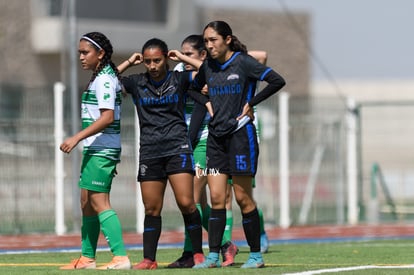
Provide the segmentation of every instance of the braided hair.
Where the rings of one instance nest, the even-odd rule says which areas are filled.
[[[99,73],[105,66],[110,65],[114,71],[119,81],[121,77],[117,68],[113,62],[111,58],[113,53],[113,48],[111,43],[109,39],[103,34],[99,32],[90,32],[82,36],[80,40],[85,40],[91,43],[94,48],[98,51],[102,49],[105,53],[97,69],[93,73],[87,87],[94,81],[96,77]]]

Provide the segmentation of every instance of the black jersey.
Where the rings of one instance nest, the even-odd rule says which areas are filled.
[[[192,152],[187,132],[187,125],[185,121],[184,112],[186,92],[192,79],[190,72],[173,72],[169,71],[167,75],[166,79],[160,83],[154,83],[149,77],[147,73],[135,74],[122,78],[122,82],[127,92],[131,94],[138,113],[140,128],[140,159],[148,159],[175,155]]]
[[[208,89],[208,94],[213,107],[214,115],[209,124],[209,133],[219,137],[233,132],[237,127],[238,123],[236,119],[242,112],[244,106],[247,102],[257,104],[259,101],[252,100],[255,94],[257,80],[263,81],[269,72],[275,73],[272,69],[260,63],[250,56],[236,51],[229,60],[222,64],[215,60],[209,59],[204,62],[195,79],[195,83],[200,87],[207,83]],[[280,85],[271,93],[274,93],[284,85],[284,81],[281,77]],[[265,96],[267,97],[271,95],[271,94]]]

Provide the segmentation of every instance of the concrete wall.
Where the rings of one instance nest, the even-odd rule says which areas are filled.
[[[192,33],[201,33],[202,29],[209,21],[218,19],[226,21],[232,26],[234,33],[250,49],[264,50],[268,52],[268,65],[272,67],[286,78],[288,83],[286,89],[295,94],[307,94],[309,86],[309,60],[307,49],[309,39],[309,17],[304,14],[297,14],[295,18],[306,37],[300,37],[291,22],[282,14],[275,12],[255,12],[232,10],[201,9],[188,0],[175,0],[170,2],[169,14],[170,22],[165,26],[154,26],[134,23],[130,25],[123,23],[105,22],[78,20],[78,32],[81,34],[94,28],[107,34],[114,46],[114,54],[113,58],[115,63],[121,62],[134,51],[139,50],[145,41],[153,37],[164,39],[171,48],[179,48],[182,39]],[[32,1],[12,1],[0,0],[0,58],[3,62],[3,68],[0,75],[0,82],[29,88],[52,85],[55,81],[68,79],[67,75],[68,67],[67,56],[61,54],[61,46],[65,44],[69,34],[61,36],[62,29],[66,34],[59,18],[36,18],[36,11],[31,11]],[[79,72],[79,83],[81,84],[88,80],[90,73]]]
[[[0,57],[2,69],[0,75],[0,83],[4,83],[15,84],[20,86],[31,87],[41,86],[50,84],[54,80],[59,79],[60,68],[59,61],[59,55],[38,55],[34,53],[31,44],[31,18],[30,1],[12,1],[0,0]]]

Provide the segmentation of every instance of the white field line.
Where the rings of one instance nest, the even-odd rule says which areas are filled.
[[[328,273],[357,270],[374,269],[395,269],[410,268],[414,268],[414,265],[393,265],[389,266],[375,265],[368,265],[364,266],[358,266],[350,267],[336,268],[324,269],[308,271],[293,273],[286,273],[282,275],[310,275]]]

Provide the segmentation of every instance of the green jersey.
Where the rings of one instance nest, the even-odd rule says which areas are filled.
[[[110,109],[114,111],[114,121],[106,128],[101,132],[87,138],[83,140],[83,154],[105,157],[109,159],[120,160],[121,147],[120,128],[121,106],[121,88],[120,83],[113,69],[108,65],[98,74],[93,82],[89,86],[87,90],[83,92],[82,97],[81,111],[82,125],[82,129],[84,129],[96,121],[100,116],[100,109]]]

